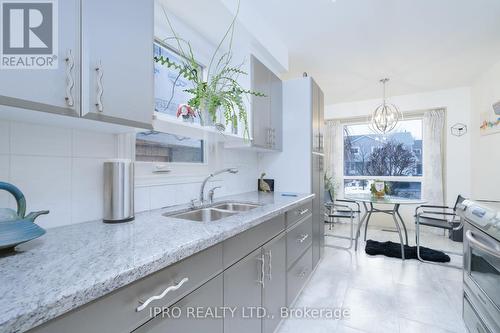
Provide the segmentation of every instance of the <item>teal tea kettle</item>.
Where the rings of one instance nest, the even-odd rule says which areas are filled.
[[[29,213],[28,215],[25,215],[26,211],[26,201],[24,195],[18,188],[11,184],[4,182],[0,182],[0,190],[4,190],[13,195],[17,203],[17,212],[8,208],[0,208],[0,249],[1,251],[13,249],[17,245],[35,238],[42,236],[46,231],[34,223],[34,221],[38,216],[50,213],[47,210]]]

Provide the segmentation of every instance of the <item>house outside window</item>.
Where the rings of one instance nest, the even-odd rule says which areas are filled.
[[[370,185],[375,180],[380,180],[388,182],[392,195],[413,199],[420,199],[421,195],[423,175],[422,153],[423,149],[422,132],[422,118],[401,121],[395,130],[388,134],[384,135],[373,133],[368,123],[361,123],[345,124],[344,129],[344,170],[343,174],[344,194],[347,195],[351,194],[370,193]],[[355,147],[356,153],[352,153]]]

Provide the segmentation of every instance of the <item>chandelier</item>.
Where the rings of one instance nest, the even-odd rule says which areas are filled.
[[[377,107],[374,111],[371,116],[370,126],[372,130],[378,133],[382,134],[386,134],[393,130],[396,126],[399,121],[402,120],[403,116],[399,109],[393,104],[387,103],[386,98],[386,84],[389,80],[388,77],[380,80],[383,86],[383,100],[382,104]]]

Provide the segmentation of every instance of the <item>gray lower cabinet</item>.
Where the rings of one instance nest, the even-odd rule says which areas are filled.
[[[266,261],[267,270],[265,275],[264,284],[262,288],[262,306],[267,312],[267,316],[263,318],[262,325],[262,333],[273,333],[281,321],[280,312],[281,308],[286,306],[286,274],[287,270],[286,263],[286,234],[282,233],[263,247],[263,251]]]
[[[313,200],[313,211],[312,234],[312,238],[313,242],[312,245],[313,265],[316,265],[319,261],[321,255],[320,251],[321,245],[321,238],[324,237],[321,231],[322,226],[324,229],[324,214],[322,213],[323,199],[322,195],[317,195]],[[314,170],[312,182],[313,192],[318,194],[324,191],[324,184],[323,187],[321,181],[323,178],[323,174],[319,171],[322,169],[323,157],[318,155],[313,155],[312,160],[312,166]]]
[[[313,242],[311,238],[312,228],[311,203],[308,202],[286,213],[289,228],[285,231],[285,215],[281,214],[225,241],[174,264],[31,330],[31,333],[101,332],[118,333],[186,333],[190,332],[227,333],[273,333],[281,322],[280,309],[293,303],[313,270]],[[234,316],[226,311],[224,318],[194,318],[193,309],[211,309],[213,314],[218,309],[221,314],[222,307],[235,309]],[[151,296],[160,294],[172,285],[180,285],[177,290],[168,292],[162,299],[154,301],[145,308],[140,310],[140,305]],[[169,311],[156,316],[152,315],[155,307],[165,308]]]
[[[289,307],[294,303],[310,275],[311,275],[313,269],[312,260],[312,247],[310,247],[297,261],[287,272],[287,303]]]
[[[133,332],[134,333],[188,333],[193,332],[216,333],[223,333],[223,318],[218,316],[223,305],[223,279],[221,274],[170,307],[164,313],[157,316]]]
[[[234,316],[224,318],[224,333],[257,333],[261,332],[261,320],[255,316],[249,319],[251,309],[261,306],[262,301],[261,288],[265,278],[265,259],[260,247],[224,272],[224,307],[236,308],[236,312]]]
[[[151,312],[154,307],[163,307],[170,306],[194,291],[222,272],[222,247],[220,243],[185,259],[119,289],[94,301],[33,329],[30,333],[84,333],[91,332],[124,333],[132,331],[151,319]],[[185,278],[189,279],[181,284],[178,289],[168,292],[163,298],[153,301],[145,309],[137,311],[142,302],[155,295],[159,295],[169,287],[180,284]]]

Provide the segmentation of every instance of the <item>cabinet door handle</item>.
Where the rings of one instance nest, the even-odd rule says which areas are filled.
[[[272,279],[272,252],[273,251],[269,250],[268,255],[269,259],[268,268],[268,278],[270,282]]]
[[[305,209],[299,210],[299,215],[301,215],[301,216],[309,212],[309,209],[307,208]]]
[[[97,74],[96,80],[97,78],[97,87],[96,104],[97,111],[102,112],[103,112],[103,105],[102,101],[103,89],[103,85],[102,81],[103,77],[102,63],[101,60],[95,69]]]
[[[136,308],[136,312],[139,312],[145,309],[152,301],[159,300],[166,296],[169,292],[174,291],[178,289],[187,282],[190,280],[186,277],[185,276],[178,284],[170,286],[163,291],[160,295],[155,295],[149,298],[145,301],[139,300],[139,302],[141,305]]]
[[[65,60],[66,66],[66,95],[65,99],[68,106],[74,106],[74,99],[72,93],[72,89],[74,88],[74,84],[75,82],[73,77],[74,59],[71,48],[70,50],[69,48],[68,53],[68,54]]]
[[[479,250],[495,258],[500,259],[500,253],[496,250],[488,245],[481,242],[475,237],[471,230],[467,230],[465,235],[471,247]]]
[[[257,258],[257,260],[261,262],[260,277],[260,279],[256,281],[263,286],[262,287],[263,289],[265,286],[265,256],[263,253],[260,258]]]
[[[304,235],[300,235],[300,237],[296,240],[300,243],[303,243],[309,236],[309,234],[302,234]]]
[[[307,269],[305,269],[301,271],[298,275],[299,278],[304,278],[307,274]]]

